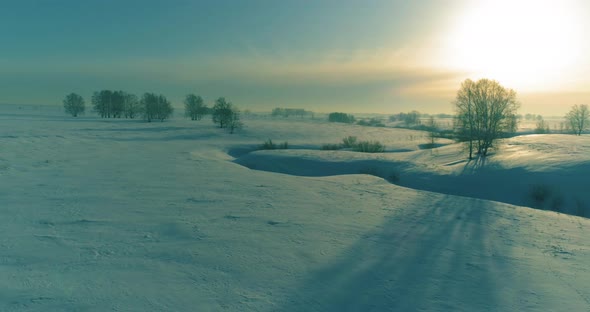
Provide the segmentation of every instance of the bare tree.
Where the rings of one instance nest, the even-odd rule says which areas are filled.
[[[169,117],[172,113],[173,109],[170,102],[162,95],[157,95],[153,93],[145,93],[142,97],[141,102],[143,109],[144,118],[149,122],[153,120],[158,120],[163,121]]]
[[[141,106],[136,96],[120,90],[118,91],[102,90],[93,93],[92,100],[93,110],[99,114],[103,118],[119,118],[124,117],[134,119],[140,112]]]
[[[217,124],[218,123],[220,128],[227,128],[230,133],[234,133],[235,130],[244,127],[240,117],[240,112],[231,102],[227,102],[222,96],[215,101],[215,105],[212,109],[212,121]]]
[[[115,118],[121,118],[124,112],[125,108],[125,99],[126,93],[123,91],[113,91],[111,97],[111,109],[112,117]]]
[[[75,93],[69,93],[71,94],[67,95],[63,101],[64,108],[66,113],[70,114],[74,117],[77,117],[79,114],[84,113],[85,109],[85,103],[83,97]]]
[[[214,123],[219,124],[219,128],[223,128],[227,127],[231,120],[234,112],[233,106],[231,102],[227,102],[224,97],[220,97],[215,101],[215,105],[213,106],[212,115],[212,119]]]
[[[204,104],[203,99],[199,96],[192,94],[190,94],[185,97],[184,103],[185,105],[185,115],[193,120],[199,120],[208,112],[208,108]]]
[[[109,90],[103,90],[101,91],[95,91],[92,96],[91,100],[93,108],[93,110],[101,116],[101,118],[105,118],[110,117],[108,113],[110,109],[109,104],[110,106],[110,100],[112,92]]]
[[[550,131],[549,124],[544,120],[542,116],[539,115],[537,118],[536,126],[534,130],[535,133],[538,134],[546,134],[550,133]]]
[[[127,93],[125,93],[124,96],[124,112],[125,118],[127,118],[134,119],[141,111],[141,106],[138,99],[136,95]]]
[[[479,155],[486,156],[490,147],[492,147],[495,140],[515,130],[517,125],[516,111],[519,107],[514,90],[505,88],[496,81],[487,79],[481,79],[475,82],[467,78],[462,84],[458,92],[454,103],[456,111],[455,125],[458,136],[462,140],[468,142],[469,146],[469,158],[472,159],[474,148]]]
[[[571,110],[567,114],[565,118],[567,123],[567,124],[576,135],[581,135],[582,132],[588,128],[589,121],[590,117],[590,113],[587,105],[574,105]]]
[[[113,107],[114,95],[113,91],[109,90],[101,90],[94,93],[91,100],[93,106],[93,110],[99,114],[103,118],[109,118],[113,117],[113,111],[114,113]]]

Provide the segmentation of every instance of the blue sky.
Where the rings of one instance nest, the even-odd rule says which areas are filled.
[[[566,87],[541,78],[535,63],[519,71],[499,70],[487,59],[461,54],[472,30],[496,32],[475,24],[480,10],[503,17],[484,1],[451,0],[411,1],[228,1],[31,1],[0,2],[0,102],[20,104],[59,104],[67,92],[76,92],[88,99],[93,91],[103,89],[120,89],[139,94],[148,91],[162,93],[179,106],[187,93],[201,94],[208,102],[222,95],[243,109],[268,110],[274,107],[299,107],[317,111],[376,112],[390,113],[414,109],[427,112],[451,112],[453,96],[462,80],[479,76],[496,79],[523,94],[523,107],[557,112],[567,105],[590,99],[584,81],[573,71],[561,81],[572,81]],[[555,3],[562,3],[564,19],[568,25],[586,16],[569,17],[580,11],[584,1],[567,0],[562,2],[540,1],[546,11],[530,12],[531,16],[549,19],[556,12]],[[514,33],[515,27],[522,31],[511,44],[523,52],[529,47],[545,47],[537,41],[523,44],[521,39],[531,31],[516,24],[500,31]],[[579,56],[573,64],[556,62],[561,68],[546,67],[544,75],[587,66]],[[500,54],[502,64],[523,64],[522,58],[531,59],[524,53]],[[557,43],[563,46],[581,39],[588,29],[586,24],[575,24],[578,37],[572,36],[570,41]],[[549,49],[548,58],[573,59],[573,55]],[[577,45],[577,49],[586,51],[587,47]],[[535,106],[526,101],[534,102],[544,104]]]

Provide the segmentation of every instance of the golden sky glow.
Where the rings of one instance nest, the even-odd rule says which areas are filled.
[[[262,1],[154,1],[138,10],[135,3],[117,3],[117,11],[102,1],[13,1],[0,12],[0,36],[3,40],[0,64],[0,103],[61,105],[64,94],[75,92],[87,97],[102,88],[119,89],[138,94],[148,91],[164,93],[177,105],[182,105],[184,94],[197,93],[210,102],[221,95],[252,110],[268,110],[278,106],[299,107],[317,111],[376,112],[390,113],[415,109],[424,112],[450,112],[456,91],[464,79],[489,78],[517,91],[525,112],[562,115],[574,104],[590,104],[590,0],[370,0],[326,0],[309,2],[296,0]]]
[[[455,20],[445,37],[446,44],[440,62],[449,69],[462,70],[472,73],[476,76],[493,78],[511,87],[525,92],[532,91],[563,90],[580,88],[580,81],[576,77],[584,60],[589,56],[584,54],[587,37],[583,32],[585,22],[580,14],[584,9],[580,2],[568,0],[564,1],[506,0],[486,0],[469,3]]]

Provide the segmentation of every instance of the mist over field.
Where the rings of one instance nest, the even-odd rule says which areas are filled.
[[[590,5],[585,1],[432,0],[422,1],[263,1],[63,1],[0,2],[0,273],[0,311],[590,311],[590,194],[587,183],[590,172],[590,59]]]
[[[198,310],[328,311],[355,310],[398,311],[517,310],[521,311],[570,310],[581,311],[588,308],[588,261],[588,219],[571,215],[590,202],[583,182],[588,172],[588,137],[568,134],[519,135],[500,141],[497,152],[477,161],[468,161],[464,144],[438,137],[434,147],[427,131],[398,128],[386,118],[380,127],[328,122],[327,116],[283,117],[267,113],[242,116],[243,126],[232,134],[211,122],[209,115],[196,122],[178,113],[163,122],[64,115],[62,107],[1,105],[0,178],[2,193],[2,266],[5,276],[0,306],[3,311],[89,310],[193,311]],[[362,153],[353,146],[363,141],[382,143],[384,150],[378,153]],[[537,187],[548,188],[543,199],[533,196]],[[353,148],[341,147],[343,140],[351,144]]]

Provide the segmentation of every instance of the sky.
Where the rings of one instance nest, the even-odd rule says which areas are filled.
[[[67,93],[76,92],[88,100],[94,91],[105,89],[122,90],[133,93],[154,92],[164,94],[179,108],[185,95],[191,93],[199,94],[209,103],[222,96],[244,110],[261,111],[279,107],[303,108],[319,112],[332,111],[390,113],[413,110],[429,113],[449,113],[453,111],[452,102],[461,82],[466,79],[491,78],[518,92],[523,112],[562,116],[573,104],[590,104],[590,11],[590,3],[583,0],[480,0],[363,1],[349,0],[267,0],[140,1],[88,0],[83,1],[49,0],[0,1],[0,103],[59,105]]]

